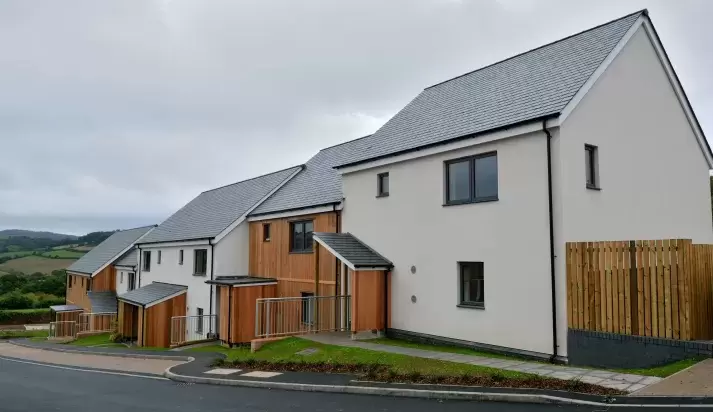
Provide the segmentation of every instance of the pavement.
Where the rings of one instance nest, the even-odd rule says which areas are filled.
[[[670,376],[658,383],[636,392],[636,395],[647,396],[713,396],[713,359],[707,359],[673,375]]]
[[[634,392],[642,390],[653,384],[660,382],[662,378],[613,372],[609,371],[556,365],[540,362],[530,362],[523,360],[512,360],[471,355],[433,351],[375,343],[350,339],[349,335],[344,333],[322,333],[299,336],[302,338],[325,344],[359,348],[423,358],[454,362],[534,374],[541,376],[567,380],[579,380],[583,382],[628,392]]]
[[[413,399],[329,393],[300,392],[249,388],[183,384],[164,379],[146,378],[138,376],[127,376],[88,370],[59,369],[48,365],[22,363],[0,358],[0,409],[4,412],[50,412],[63,411],[82,412],[87,411],[118,412],[130,411],[135,412],[206,412],[290,411],[355,412],[372,411],[395,412],[429,412],[433,411],[458,412],[522,412],[572,412],[601,410],[592,406],[579,407],[573,406],[541,405],[451,401],[427,399]]]

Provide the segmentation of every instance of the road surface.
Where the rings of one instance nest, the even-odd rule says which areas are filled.
[[[83,370],[70,366],[53,367],[25,361],[0,358],[0,410],[4,412],[56,412],[60,411],[139,412],[150,411],[154,412],[261,411],[337,411],[341,412],[384,411],[429,412],[433,411],[504,412],[527,411],[539,412],[559,411],[563,412],[594,411],[598,408],[586,408],[517,404],[443,401],[337,394],[313,393],[204,385],[186,385],[156,377],[132,376],[118,372],[100,373]]]

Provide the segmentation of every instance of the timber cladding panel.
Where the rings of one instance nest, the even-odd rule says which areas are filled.
[[[110,291],[116,291],[116,270],[113,265],[109,265],[101,271],[95,275],[92,279],[91,286],[91,290],[95,292]]]
[[[315,246],[320,248],[319,270],[320,268],[319,290],[315,292],[315,258],[314,253],[290,253],[291,222],[312,220],[314,225],[314,232],[337,232],[338,212],[328,212],[318,214],[251,222],[249,229],[250,237],[249,272],[250,276],[276,278],[278,282],[277,297],[299,297],[303,291],[318,295],[327,296],[337,295],[336,283],[337,259],[321,246],[314,242]],[[266,223],[270,225],[270,241],[263,241],[263,227]]]
[[[89,312],[91,311],[91,304],[87,295],[87,285],[89,282],[89,276],[67,275],[66,298],[67,303],[79,306]]]
[[[123,337],[133,339],[138,339],[139,321],[138,312],[142,308],[120,301],[118,303],[118,328]]]
[[[349,273],[352,285],[351,302],[352,323],[351,328],[352,332],[357,332],[384,329],[384,276],[389,276],[383,271],[357,271],[355,272],[350,270]],[[390,307],[388,317],[390,322]]]
[[[651,240],[587,242],[572,242],[566,244],[567,292],[567,303],[568,327],[575,329],[673,339],[690,340],[713,339],[713,282],[713,245],[693,245],[691,240],[681,239]]]
[[[150,307],[143,309],[144,325],[143,338],[140,342],[141,346],[156,347],[170,347],[170,338],[171,318],[175,316],[186,316],[186,300],[187,294],[184,293],[180,295]]]
[[[240,343],[248,343],[255,338],[256,300],[263,298],[271,298],[276,297],[277,291],[277,285],[266,285],[244,286],[239,287],[225,286],[219,287],[220,301],[220,315],[229,313],[229,318],[226,316],[220,316],[220,324],[219,328],[221,340],[226,341],[223,337],[228,336],[228,329],[230,329],[230,340],[227,342],[231,344]]]

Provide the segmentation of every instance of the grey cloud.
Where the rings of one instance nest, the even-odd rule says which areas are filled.
[[[704,1],[625,1],[444,0],[350,1],[316,0],[244,1],[222,0],[89,0],[41,1],[7,0],[0,3],[0,214],[0,226],[77,231],[159,222],[202,190],[304,162],[320,148],[371,133],[417,94],[422,88],[647,6],[706,131],[713,128],[712,48],[706,19],[713,7]]]

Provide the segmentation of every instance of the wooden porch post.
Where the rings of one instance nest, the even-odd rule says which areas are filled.
[[[314,295],[315,297],[319,296],[319,278],[320,274],[319,267],[319,250],[320,248],[318,243],[315,243],[315,252],[314,250],[315,258],[315,291]],[[313,307],[314,317],[313,315],[314,322],[314,326],[319,330],[319,320],[318,299],[315,298],[313,301]]]

